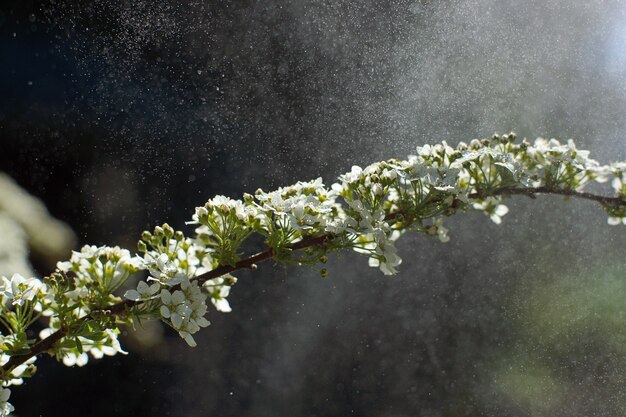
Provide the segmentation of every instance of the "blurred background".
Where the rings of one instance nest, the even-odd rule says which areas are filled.
[[[322,176],[327,184],[354,165],[407,155],[418,145],[446,140],[451,144],[513,130],[520,136],[571,138],[603,163],[626,159],[626,3],[616,0],[295,1],[4,0],[0,12],[0,169],[45,203],[51,215],[67,223],[75,231],[52,257],[33,246],[32,235],[52,242],[51,233],[15,232],[15,251],[23,257],[31,244],[33,269],[42,276],[82,244],[119,245],[133,249],[142,230],[164,222],[185,231],[194,208],[216,194],[234,196]],[[354,253],[337,254],[329,263],[330,276],[323,280],[316,269],[262,265],[257,272],[242,271],[230,297],[233,313],[210,312],[211,326],[198,335],[195,350],[169,331],[149,328],[142,343],[128,336],[123,343],[131,354],[92,362],[84,368],[69,369],[47,357],[39,360],[39,374],[11,394],[19,416],[308,416],[453,416],[626,416],[626,234],[623,227],[608,227],[603,211],[593,203],[542,196],[533,201],[514,199],[501,227],[475,212],[449,220],[451,242],[444,244],[424,236],[408,235],[397,244],[404,259],[399,275],[387,278]],[[9,191],[0,188],[0,200],[7,201]]]

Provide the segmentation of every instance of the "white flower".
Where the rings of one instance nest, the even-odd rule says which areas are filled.
[[[354,218],[347,216],[343,217],[338,217],[330,221],[325,227],[325,231],[338,235],[343,233],[348,230],[354,231],[358,226],[358,222]]]
[[[374,234],[375,245],[374,252],[374,256],[371,256],[369,260],[369,265],[373,267],[379,267],[382,272],[386,275],[392,275],[398,273],[395,267],[401,264],[402,260],[397,254],[397,251],[393,242],[387,235],[386,233],[381,230],[377,230]]]
[[[10,413],[14,411],[14,408],[8,401],[10,397],[11,393],[10,389],[2,387],[0,387],[0,417],[8,417]]]
[[[168,275],[171,273],[176,271],[176,267],[175,266],[166,253],[162,253],[155,259],[156,265],[159,271],[160,271]]]
[[[242,201],[229,198],[224,196],[219,195],[208,201],[206,206],[212,207],[224,213],[228,212],[233,211],[238,219],[242,220],[246,220],[246,210],[244,205]]]
[[[345,174],[341,177],[342,181],[349,184],[352,183],[359,181],[363,172],[362,168],[356,165],[355,165],[351,167],[351,172]]]
[[[192,335],[188,332],[184,331],[180,331],[179,334],[185,341],[190,347],[196,347],[197,345]]]
[[[212,303],[217,310],[221,312],[231,312],[232,310],[228,301],[226,298],[229,294],[230,290],[230,286],[224,285],[214,287],[213,288],[210,294]]]
[[[386,179],[390,180],[394,180],[396,179],[398,174],[396,169],[395,168],[391,168],[391,169],[386,168],[384,169],[383,170],[381,176]]]
[[[620,195],[623,193],[624,187],[624,183],[623,183],[621,178],[619,177],[615,177],[612,181],[612,183],[611,184],[616,193],[616,194]]]
[[[61,262],[57,262],[57,269],[64,272],[69,272],[72,266],[73,265],[71,261],[65,261]]]
[[[128,250],[119,247],[97,246],[83,246],[80,252],[74,251],[69,261],[57,263],[57,270],[64,272],[73,272],[76,290],[65,294],[71,300],[77,300],[94,291],[106,293],[114,291],[124,284],[133,272],[146,268],[143,261],[139,256],[132,256]]]
[[[118,339],[118,335],[114,330],[110,329],[106,329],[105,332],[107,338],[94,344],[89,351],[95,359],[101,359],[105,355],[109,356],[113,356],[119,353],[124,354],[124,355],[129,353],[122,349]],[[85,342],[91,343],[91,341],[85,339]]]
[[[145,281],[139,281],[138,285],[136,290],[129,290],[125,293],[124,297],[128,299],[133,301],[146,300],[153,298],[158,292],[160,288],[160,283],[156,282],[149,286]]]
[[[89,359],[87,353],[83,352],[81,353],[67,352],[64,356],[62,361],[64,365],[70,367],[75,365],[81,367],[87,364]]]
[[[228,274],[222,277],[212,279],[207,281],[203,284],[203,288],[208,292],[212,303],[217,310],[221,312],[231,312],[232,310],[226,298],[230,292],[231,286],[226,284],[226,278],[230,280],[231,284],[237,280],[232,276]]]
[[[196,281],[191,282],[189,279],[183,279],[180,285],[181,290],[177,290],[172,293],[168,290],[162,289],[160,299],[163,304],[160,308],[160,313],[162,318],[170,322],[172,326],[185,341],[191,346],[196,346],[196,342],[191,335],[197,332],[203,327],[207,327],[210,323],[204,316],[207,312],[206,299],[207,296],[201,290]],[[220,278],[211,281],[217,282]]]
[[[64,295],[68,300],[74,300],[74,301],[88,297],[90,292],[88,287],[84,285],[77,277],[74,282],[76,287],[74,290],[65,292]]]
[[[161,300],[163,304],[160,308],[160,312],[162,317],[170,320],[175,329],[179,329],[183,322],[184,317],[192,311],[185,303],[185,296],[183,292],[179,290],[177,290],[172,293],[164,288],[161,292]]]
[[[175,290],[173,293],[165,289],[161,291],[160,299],[162,303],[160,310],[161,317],[165,320],[170,322],[173,328],[178,331],[180,336],[191,346],[196,346],[195,341],[191,335],[210,324],[204,317],[207,311],[207,307],[205,301],[207,296],[201,290],[197,283],[185,278],[180,285],[181,290]]]
[[[568,138],[567,147],[569,148],[569,152],[573,160],[575,166],[582,169],[598,166],[598,162],[594,160],[589,158],[590,151],[586,150],[581,150],[577,149],[573,140]]]
[[[38,278],[25,278],[18,274],[14,274],[10,279],[4,276],[2,278],[2,282],[0,285],[0,291],[7,299],[7,301],[11,301],[13,305],[17,305],[21,306],[28,301],[32,302],[37,296],[45,294],[46,290],[46,286]]]
[[[443,226],[443,218],[436,218],[431,226],[427,226],[425,230],[428,235],[434,236],[436,235],[441,242],[448,242],[450,239],[448,235],[448,229]]]
[[[179,270],[175,262],[171,259],[167,253],[159,253],[155,251],[149,251],[144,254],[144,262],[151,276],[148,280],[154,280],[162,284],[175,285],[180,282],[181,276],[185,276],[184,272]]]
[[[626,217],[609,217],[607,223],[610,225],[614,225],[625,224],[626,226]]]
[[[497,205],[494,211],[490,216],[491,220],[495,223],[497,224],[501,224],[502,218],[505,215],[509,212],[509,210],[507,206],[502,204],[498,204],[500,205]]]
[[[472,204],[475,209],[483,211],[487,215],[489,215],[492,221],[496,224],[501,224],[503,216],[507,214],[509,210],[507,206],[499,203],[501,199],[494,197],[490,197],[481,202],[476,203]]]
[[[23,380],[22,376],[26,370],[28,370],[31,366],[36,361],[37,357],[32,357],[22,364],[14,368],[4,381],[4,386],[18,385],[23,385]],[[0,353],[0,366],[4,366],[10,360],[11,356],[4,353]],[[8,336],[6,337],[2,337],[2,342],[3,344],[9,339],[13,338],[13,336]]]

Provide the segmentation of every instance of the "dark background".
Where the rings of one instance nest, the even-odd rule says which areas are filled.
[[[166,221],[183,230],[194,209],[216,193],[232,196],[322,176],[327,184],[351,166],[408,154],[418,145],[447,139],[450,143],[515,130],[520,136],[573,137],[603,162],[625,159],[626,95],[626,7],[619,1],[293,1],[21,1],[4,1],[0,11],[0,168],[45,201],[53,215],[70,223],[82,244],[119,244],[132,249],[142,230]],[[19,416],[457,416],[621,416],[625,414],[625,229],[607,226],[603,211],[590,203],[544,197],[536,201],[514,200],[501,228],[476,212],[449,220],[452,241],[446,245],[422,236],[407,236],[398,244],[404,259],[399,275],[386,278],[355,254],[339,254],[330,261],[328,280],[313,269],[264,265],[255,273],[242,272],[231,296],[232,314],[210,313],[211,326],[198,335],[199,347],[192,349],[171,332],[149,347],[127,339],[130,355],[94,361],[82,369],[68,369],[46,357],[40,360],[38,375],[11,394]],[[49,272],[49,266],[39,265],[41,275]]]

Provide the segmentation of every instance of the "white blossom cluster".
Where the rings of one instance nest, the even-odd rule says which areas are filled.
[[[192,347],[197,345],[192,335],[202,328],[209,326],[210,322],[204,317],[208,309],[205,301],[209,297],[218,311],[227,312],[231,310],[227,299],[231,286],[236,280],[232,277],[227,283],[224,277],[206,281],[203,285],[199,285],[193,278],[211,270],[217,266],[211,254],[213,250],[210,246],[203,244],[200,236],[207,236],[209,231],[199,230],[196,241],[184,237],[181,232],[175,232],[168,224],[155,228],[154,234],[145,232],[139,248],[144,252],[142,269],[146,269],[150,274],[146,281],[140,281],[136,289],[127,290],[125,298],[140,304],[136,311],[137,316],[147,316],[156,315],[178,332],[181,337]],[[232,200],[219,197],[220,203],[210,207],[223,206],[227,208],[220,213],[229,215],[231,208],[238,219],[245,221],[243,205],[228,205]],[[229,230],[226,225],[229,220],[219,216],[221,223],[216,230]]]
[[[9,388],[0,387],[0,417],[6,417],[10,415],[15,409],[12,404],[8,402],[9,398],[10,398],[11,392]]]
[[[269,232],[275,225],[303,234],[311,234],[323,232],[329,220],[333,219],[333,207],[335,203],[335,193],[326,189],[323,184],[321,177],[315,180],[307,182],[299,182],[291,186],[280,188],[272,192],[264,192],[258,189],[254,197],[256,201],[249,205],[257,208],[256,216],[262,219],[262,225]],[[294,237],[290,243],[297,241],[302,236]]]
[[[617,196],[622,197],[626,197],[626,165],[625,161],[620,163],[615,163],[608,166],[608,175],[612,174],[613,178],[611,184]],[[610,216],[607,222],[611,225],[626,224],[626,210],[622,209],[621,211],[617,210],[609,211]],[[607,175],[606,171],[599,175]]]
[[[42,311],[41,303],[43,295],[47,294],[47,287],[42,281],[37,278],[25,278],[19,274],[15,274],[10,278],[1,276],[0,289],[0,297],[3,305],[23,306],[27,303],[32,303],[35,310]]]
[[[308,236],[327,233],[333,236],[334,248],[349,247],[368,256],[370,266],[379,267],[384,274],[394,274],[401,261],[393,243],[406,230],[417,230],[445,242],[449,240],[448,231],[443,225],[443,218],[461,210],[477,210],[483,212],[499,225],[509,208],[501,202],[507,196],[521,190],[544,192],[581,192],[590,181],[603,182],[611,178],[617,197],[624,195],[624,163],[603,166],[589,157],[589,152],[577,149],[572,140],[562,143],[554,139],[538,139],[532,144],[526,141],[515,143],[515,134],[510,134],[451,146],[445,142],[417,147],[417,154],[405,159],[375,163],[364,168],[355,166],[328,189],[319,178],[310,182],[302,182],[270,192],[257,191],[254,196],[246,195],[242,201],[218,196],[196,211],[193,222],[201,225],[196,231],[208,241],[221,242],[215,246],[228,246],[227,250],[217,249],[215,255],[220,264],[234,265],[239,259],[237,250],[251,233],[259,233],[267,238],[267,243],[277,256],[283,254],[286,247]],[[606,205],[609,214],[609,224],[626,222],[624,205]]]
[[[340,183],[333,184],[332,188],[346,203],[344,210],[346,216],[342,216],[339,224],[333,224],[327,231],[333,233],[341,232],[345,233],[354,250],[369,256],[369,266],[379,267],[382,272],[387,275],[395,274],[401,261],[394,243],[400,235],[400,230],[392,230],[392,223],[387,217],[395,208],[397,193],[392,193],[389,199],[390,189],[396,184],[400,184],[397,170],[386,162],[371,164],[364,169],[354,165],[350,172],[340,177]]]
[[[0,283],[0,302],[2,306],[2,314],[0,314],[0,322],[6,330],[0,336],[0,366],[4,367],[10,360],[13,352],[19,352],[28,349],[28,342],[25,336],[25,330],[40,317],[47,303],[48,287],[40,280],[36,278],[25,278],[19,274],[15,274],[9,278],[2,275]],[[8,402],[11,392],[8,386],[15,385],[22,385],[24,377],[30,377],[36,370],[34,363],[37,357],[33,357],[20,365],[7,370],[2,376],[2,380],[0,384],[0,417],[8,416],[15,408]]]
[[[109,356],[119,353],[124,353],[117,339],[119,331],[116,326],[108,327],[103,323],[99,323],[95,320],[85,322],[94,311],[115,301],[113,293],[123,285],[135,271],[142,269],[142,261],[140,257],[131,255],[130,251],[117,247],[97,246],[84,246],[79,253],[74,251],[69,261],[57,263],[57,272],[45,282],[46,293],[36,307],[42,316],[48,316],[48,326],[39,332],[39,338],[45,339],[62,328],[73,336],[56,345],[52,353],[67,366],[84,366],[88,361],[87,353],[98,359],[105,355]]]
[[[57,274],[56,279],[44,281],[37,278],[26,278],[16,273],[10,277],[2,276],[0,280],[0,300],[2,307],[0,314],[0,323],[3,327],[0,337],[0,366],[5,367],[13,356],[27,352],[32,341],[27,338],[26,330],[37,320],[47,317],[48,327],[40,331],[39,338],[44,339],[60,329],[63,323],[69,324],[86,317],[91,313],[92,308],[102,302],[113,300],[112,294],[134,271],[138,270],[140,258],[131,256],[129,251],[118,248],[86,246],[79,252],[74,252],[70,261],[58,263],[58,269],[63,274]],[[90,322],[74,335],[73,340],[65,340],[57,344],[52,351],[64,364],[82,366],[88,362],[87,351],[97,358],[123,352],[117,339],[118,330],[114,328],[98,328]],[[11,392],[8,386],[22,384],[24,377],[30,377],[36,371],[35,356],[17,366],[3,370],[0,392],[0,416],[6,416],[15,409],[8,401]]]
[[[97,246],[84,246],[79,253],[74,251],[69,261],[57,263],[57,269],[69,276],[71,273],[74,290],[64,294],[71,302],[81,305],[84,298],[97,297],[101,294],[111,295],[124,284],[131,274],[143,268],[143,263],[140,257],[131,255],[130,251],[117,247]]]
[[[232,311],[227,298],[236,279],[227,272],[255,266],[242,256],[244,244],[255,234],[264,237],[263,259],[272,258],[277,261],[313,264],[326,261],[326,253],[347,247],[368,257],[369,264],[388,275],[395,274],[401,262],[394,242],[406,231],[418,231],[446,243],[450,238],[442,220],[460,211],[480,210],[498,225],[509,211],[502,199],[517,194],[551,193],[596,199],[609,214],[609,224],[626,224],[626,162],[603,165],[589,158],[589,152],[577,149],[572,140],[562,143],[554,139],[516,142],[514,134],[452,145],[445,143],[418,147],[416,153],[403,160],[394,159],[375,163],[363,168],[355,166],[328,188],[320,178],[267,192],[259,190],[238,200],[218,195],[197,209],[189,223],[196,225],[195,236],[189,239],[166,224],[144,233],[138,244],[139,256],[118,247],[85,246],[68,261],[58,263],[56,272],[44,280],[13,275],[0,280],[0,325],[0,364],[2,368],[0,392],[0,417],[12,412],[7,386],[17,384],[34,372],[35,357],[10,369],[5,369],[12,357],[29,351],[34,342],[26,337],[26,329],[36,320],[46,317],[49,325],[38,336],[45,341],[57,334],[60,339],[47,350],[68,366],[82,366],[88,362],[88,353],[97,358],[124,352],[118,341],[119,325],[140,323],[144,319],[158,319],[169,325],[191,346],[197,345],[193,335],[210,324],[206,318],[208,298],[218,311]],[[590,181],[611,183],[614,194],[608,198],[581,193]],[[132,275],[142,271],[146,278],[124,293],[124,299],[118,296]]]

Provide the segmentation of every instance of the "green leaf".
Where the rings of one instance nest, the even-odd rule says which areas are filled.
[[[78,337],[75,338],[75,344],[76,348],[80,354],[81,353],[83,352],[83,346]]]

